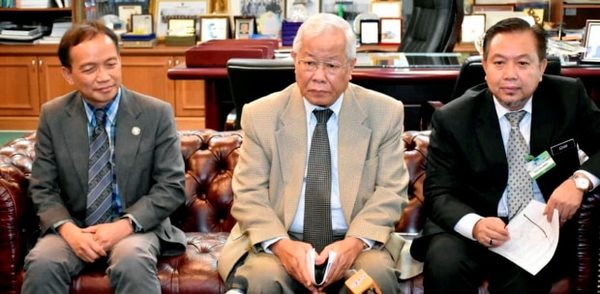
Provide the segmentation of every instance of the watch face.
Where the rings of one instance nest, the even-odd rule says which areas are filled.
[[[575,178],[575,184],[577,188],[582,190],[587,191],[589,187],[589,181],[583,178]]]

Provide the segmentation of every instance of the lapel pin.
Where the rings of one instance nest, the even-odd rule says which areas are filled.
[[[139,127],[135,126],[134,126],[131,131],[131,132],[134,136],[138,136],[139,135],[141,131]]]

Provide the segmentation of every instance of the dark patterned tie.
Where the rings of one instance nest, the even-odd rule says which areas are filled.
[[[109,139],[105,128],[106,112],[102,109],[96,109],[95,114],[96,124],[93,131],[89,149],[88,186],[86,217],[86,225],[92,225],[111,221],[112,207],[112,195],[113,191],[112,186],[112,169],[110,163],[110,152]]]
[[[321,252],[324,247],[332,242],[333,238],[330,203],[331,191],[331,158],[327,128],[327,122],[333,112],[329,109],[315,110],[313,112],[317,119],[317,124],[315,127],[312,138],[307,169],[305,196],[304,228],[303,233],[304,241],[312,244],[317,252]]]
[[[529,153],[529,147],[519,129],[519,124],[525,115],[526,111],[522,111],[506,113],[506,116],[511,125],[511,129],[509,134],[507,154],[508,166],[509,173],[507,190],[508,194],[508,203],[509,219],[511,219],[533,199],[532,180],[526,169],[526,157]]]

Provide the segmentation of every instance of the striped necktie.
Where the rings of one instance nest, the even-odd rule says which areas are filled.
[[[108,135],[105,128],[106,113],[104,109],[95,109],[95,113],[96,124],[93,130],[89,149],[88,186],[88,190],[86,212],[86,224],[91,225],[109,222],[112,216],[112,201],[113,187],[112,189],[113,175],[110,160],[111,155]]]

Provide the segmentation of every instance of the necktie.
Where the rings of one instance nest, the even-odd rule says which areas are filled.
[[[508,194],[508,203],[509,219],[511,219],[523,208],[524,208],[533,197],[532,184],[532,180],[526,169],[526,156],[529,152],[529,147],[519,129],[519,123],[523,118],[526,112],[522,110],[520,111],[507,113],[506,116],[511,125],[511,129],[509,134],[507,156],[509,173],[507,190]]]
[[[305,201],[304,224],[303,237],[305,241],[312,244],[317,252],[321,252],[324,247],[332,242],[333,238],[330,203],[331,191],[331,158],[327,128],[327,122],[333,112],[329,109],[322,110],[314,110],[313,113],[318,120],[313,133],[309,155],[305,192]]]
[[[88,189],[86,213],[86,225],[92,225],[107,222],[111,220],[112,204],[112,195],[113,191],[112,186],[112,169],[110,163],[110,149],[108,136],[105,127],[106,112],[102,109],[96,109],[95,114],[96,124],[93,131],[89,149],[88,185]]]

